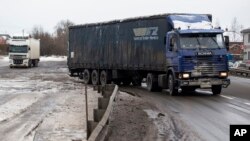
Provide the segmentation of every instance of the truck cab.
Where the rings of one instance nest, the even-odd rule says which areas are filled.
[[[9,40],[8,45],[9,43],[9,58],[10,68],[17,67],[26,67],[37,66],[39,61],[40,55],[40,41],[35,39],[31,38],[27,35],[28,36],[13,36],[13,38]]]
[[[226,87],[230,84],[230,80],[227,78],[229,69],[228,64],[227,54],[228,46],[228,38],[224,39],[223,34],[223,30],[219,29],[213,29],[211,22],[208,16],[200,15],[170,15],[168,20],[173,28],[174,29],[166,34],[166,48],[167,80],[166,80],[171,95],[177,94],[179,89],[183,91],[193,91],[197,88],[211,88],[214,95],[222,93],[221,92],[222,87]]]

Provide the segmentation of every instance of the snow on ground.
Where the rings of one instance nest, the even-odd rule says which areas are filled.
[[[66,61],[67,60],[67,56],[41,56],[40,59],[40,61]],[[0,56],[0,60],[5,61],[9,61],[9,57],[7,56]]]
[[[68,73],[65,56],[58,56],[42,57],[38,67],[26,68],[16,68],[10,69],[8,66],[8,56],[0,56],[0,136],[1,140],[32,141],[36,141],[45,140],[50,141],[62,140],[66,141],[77,140],[86,140],[86,127],[84,85],[77,79],[68,76]],[[88,86],[89,115],[89,119],[93,121],[93,109],[97,107],[97,100],[101,95],[94,91],[92,87]]]
[[[41,56],[40,59],[40,61],[66,61],[67,60],[67,56]]]
[[[30,106],[34,103],[38,101],[43,95],[39,94],[23,94],[25,95],[20,95],[9,101],[9,102],[2,105],[1,104],[0,111],[0,122],[1,122],[8,119],[25,111]]]

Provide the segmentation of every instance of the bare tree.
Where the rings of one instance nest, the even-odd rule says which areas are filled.
[[[234,17],[231,24],[230,29],[229,31],[232,32],[232,38],[231,36],[233,42],[234,41],[240,40],[236,37],[238,36],[239,38],[239,35],[242,39],[242,34],[241,36],[240,32],[243,28],[243,25],[240,25],[238,22],[237,18],[235,17]]]
[[[31,34],[34,38],[39,39],[40,39],[41,55],[67,55],[67,50],[68,32],[68,27],[74,24],[71,21],[67,20],[61,20],[55,27],[55,32],[54,36],[47,32],[46,33],[42,27],[43,26],[34,26],[31,32]]]
[[[67,54],[67,50],[68,34],[69,33],[68,28],[69,26],[74,25],[74,23],[68,20],[63,20],[59,22],[55,27],[55,36],[56,34],[55,40],[57,51],[58,54],[61,55],[65,55]]]
[[[40,45],[41,51],[41,55],[54,55],[54,51],[52,50],[55,50],[56,45],[55,45],[53,37],[47,32],[45,32],[41,26],[36,26],[34,27],[33,28],[31,34],[34,38],[39,39],[40,39]]]

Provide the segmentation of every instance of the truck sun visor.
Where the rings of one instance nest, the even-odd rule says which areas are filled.
[[[208,16],[208,15],[200,15],[192,14],[194,15],[189,14],[191,15],[172,15],[168,16],[169,23],[171,24],[174,29],[179,29],[183,30],[188,29],[213,29],[211,21]]]

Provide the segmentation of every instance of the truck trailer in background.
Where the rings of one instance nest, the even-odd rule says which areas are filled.
[[[223,87],[227,87],[230,83],[228,76],[228,64],[227,53],[229,40],[228,37],[223,38],[223,30],[219,29],[214,29],[211,24],[212,16],[208,14],[164,14],[145,17],[141,17],[115,21],[82,25],[78,25],[69,27],[69,38],[68,67],[71,75],[77,75],[87,83],[98,84],[114,83],[127,85],[132,83],[134,85],[140,85],[143,78],[146,78],[147,89],[150,91],[157,91],[163,89],[169,89],[170,95],[175,95],[181,90],[184,92],[189,91],[193,91],[197,88],[211,88],[214,95],[220,94]]]
[[[39,40],[32,38],[28,35],[23,36],[22,34],[21,36],[15,35],[17,36],[13,36],[8,42],[9,46],[9,58],[10,68],[15,67],[33,67],[31,66],[37,67],[40,59],[40,40]]]

